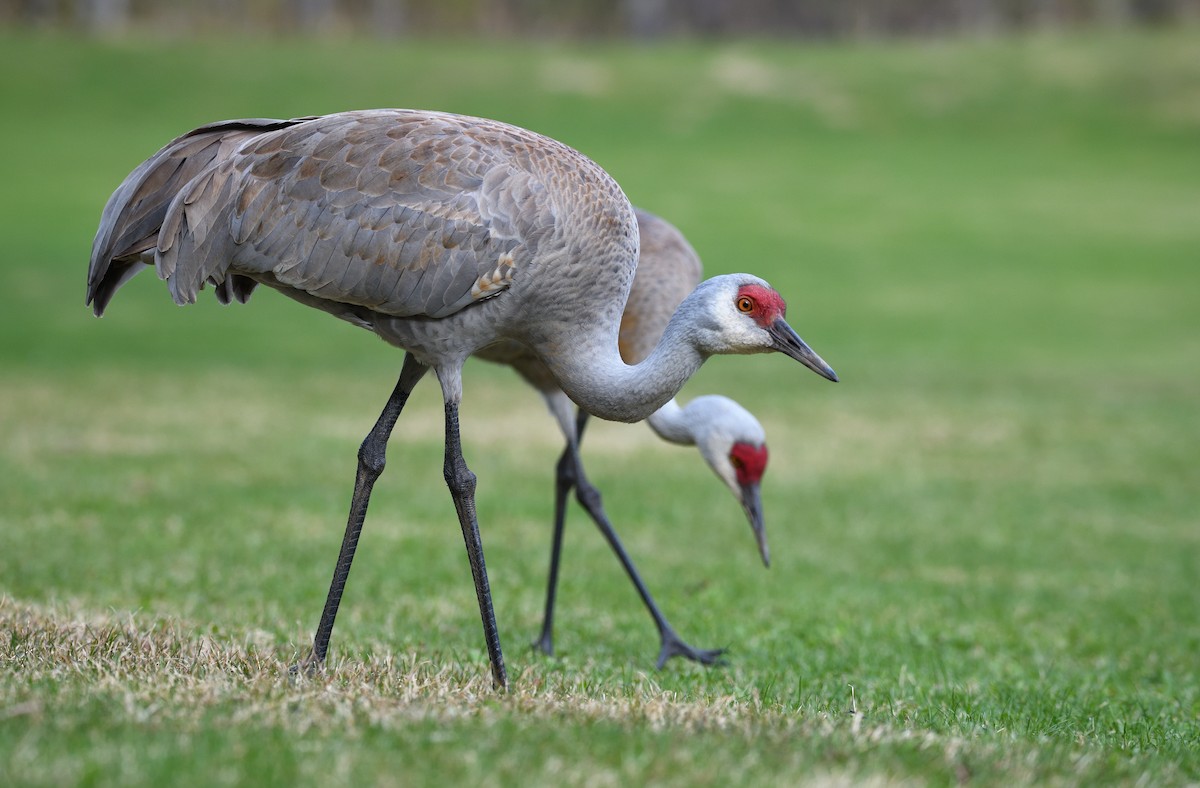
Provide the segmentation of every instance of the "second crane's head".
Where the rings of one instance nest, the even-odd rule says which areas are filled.
[[[723,481],[740,503],[752,528],[764,566],[769,566],[770,560],[761,495],[761,484],[767,465],[768,453],[764,428],[752,414],[732,399],[718,395],[705,395],[693,399],[683,410],[685,421],[691,426],[692,436],[700,453],[717,476]]]
[[[703,321],[697,332],[699,348],[708,353],[752,353],[778,351],[790,356],[826,379],[836,382],[838,378],[833,369],[807,345],[785,319],[786,303],[780,294],[762,279],[748,274],[731,274],[714,277],[702,283],[685,301],[685,306],[696,308],[708,319]]]

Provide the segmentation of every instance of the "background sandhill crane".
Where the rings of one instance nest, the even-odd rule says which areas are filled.
[[[723,651],[696,649],[682,640],[657,606],[604,511],[599,491],[586,479],[579,450],[587,412],[573,413],[573,405],[535,354],[519,343],[504,343],[481,350],[479,357],[513,366],[524,379],[539,390],[558,423],[567,444],[556,468],[554,528],[543,627],[534,645],[547,654],[553,653],[553,622],[567,501],[573,487],[581,504],[611,546],[654,620],[660,638],[659,669],[674,655],[711,665]],[[753,415],[727,397],[711,395],[696,398],[682,409],[673,399],[647,419],[654,430],[666,440],[686,445],[697,445],[704,459],[741,502],[754,532],[764,565],[770,565],[759,488],[767,457],[764,429]],[[650,354],[678,305],[701,281],[702,265],[693,248],[676,228],[661,218],[635,207],[640,239],[640,257],[620,328],[619,347],[623,360],[635,364]]]
[[[383,468],[387,438],[412,389],[432,366],[439,380],[445,407],[445,474],[466,544],[495,685],[507,685],[475,509],[475,477],[463,459],[458,415],[462,367],[468,356],[497,341],[514,340],[531,346],[573,400],[594,416],[623,421],[642,420],[666,403],[711,354],[781,351],[833,381],[835,374],[786,323],[784,299],[762,279],[741,273],[704,281],[680,306],[652,355],[636,366],[624,364],[618,351],[619,322],[637,263],[638,239],[632,208],[616,183],[595,163],[559,142],[507,124],[450,114],[407,110],[367,110],[285,121],[232,121],[203,127],[173,141],[129,174],[105,205],[89,265],[87,301],[99,315],[122,283],[151,261],[177,304],[193,303],[206,281],[216,285],[219,298],[245,300],[256,284],[266,284],[298,301],[370,330],[407,353],[397,383],[379,418],[362,444],[347,529],[308,665],[321,665],[375,481]],[[204,148],[188,165],[180,162],[179,150]]]

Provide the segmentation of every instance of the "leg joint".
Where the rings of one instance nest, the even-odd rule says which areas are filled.
[[[602,501],[600,491],[585,480],[577,480],[576,485],[576,496],[581,505],[589,512],[597,512],[601,511]]]
[[[577,477],[576,465],[569,449],[563,453],[558,462],[556,468],[556,478],[559,484],[568,488],[576,484]]]
[[[476,475],[463,463],[448,463],[444,466],[444,474],[445,480],[450,490],[457,495],[473,495],[476,487]]]
[[[360,446],[358,454],[358,460],[360,468],[376,477],[380,476],[386,465],[386,441],[376,440],[375,435],[371,433]]]

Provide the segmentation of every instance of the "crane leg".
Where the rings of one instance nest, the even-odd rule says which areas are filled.
[[[692,647],[680,638],[656,604],[612,526],[603,508],[600,492],[586,478],[579,453],[579,447],[587,417],[581,410],[576,425],[576,439],[569,442],[559,463],[557,487],[564,499],[573,484],[579,501],[595,523],[621,563],[654,621],[660,637],[661,646],[656,665],[660,670],[671,657],[679,656],[703,664],[719,664],[724,649],[705,650]],[[552,620],[564,517],[560,517],[556,505],[556,518],[551,560],[551,570],[542,636],[536,644],[547,653],[551,653]]]
[[[457,403],[448,399],[445,404],[446,430],[444,474],[457,511],[465,542],[478,600],[493,679],[494,686],[501,689],[507,686],[506,671],[500,644],[477,519],[474,495],[477,477],[468,468],[462,455]]]
[[[364,522],[373,485],[384,469],[387,444],[394,425],[412,390],[429,369],[407,353],[398,381],[381,414],[359,448],[356,477],[347,526],[324,607],[309,656],[299,665],[292,668],[292,672],[314,673],[322,667],[326,658],[330,637]]]
[[[553,655],[553,622],[567,504],[570,494],[576,483],[575,467],[569,442],[556,467],[554,527],[552,538],[552,548],[542,631],[533,645],[547,655]],[[575,428],[576,441],[581,440],[587,417],[586,411],[579,410]]]

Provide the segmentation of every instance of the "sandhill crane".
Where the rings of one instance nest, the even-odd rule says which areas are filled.
[[[567,500],[572,489],[619,559],[653,619],[661,641],[657,665],[661,669],[669,657],[680,656],[709,665],[718,660],[723,650],[699,650],[685,643],[666,620],[640,576],[603,509],[600,492],[586,479],[579,450],[587,414],[582,410],[574,417],[572,404],[534,353],[520,343],[510,342],[484,348],[478,355],[483,359],[511,365],[542,394],[567,443],[556,469],[554,528],[543,627],[534,645],[546,654],[553,654],[553,622]],[[768,456],[762,424],[736,402],[719,394],[697,397],[682,408],[673,398],[646,420],[662,439],[685,445],[696,445],[707,463],[741,503],[754,532],[764,565],[770,565],[759,487]],[[621,323],[618,348],[626,363],[637,363],[650,354],[677,307],[701,281],[702,265],[697,254],[678,229],[660,217],[635,207],[640,239],[640,257]]]
[[[613,179],[590,159],[557,141],[505,123],[443,113],[411,110],[363,110],[283,121],[254,119],[205,125],[174,140],[128,175],[105,205],[89,264],[87,301],[99,316],[122,283],[152,263],[177,304],[193,303],[205,282],[214,284],[219,299],[244,301],[258,283],[366,329],[406,352],[398,382],[361,448],[346,532],[306,669],[321,666],[373,487],[384,465],[387,438],[416,383],[433,367],[442,389],[445,420],[444,474],[465,540],[495,686],[508,685],[475,510],[475,477],[463,459],[458,412],[462,366],[469,356],[497,341],[515,340],[531,347],[573,401],[592,415],[619,421],[640,421],[663,406],[711,354],[781,351],[832,381],[837,377],[784,320],[785,302],[765,281],[744,273],[707,279],[681,304],[652,354],[636,366],[623,363],[618,350],[619,323],[638,259],[638,233],[631,205]]]

